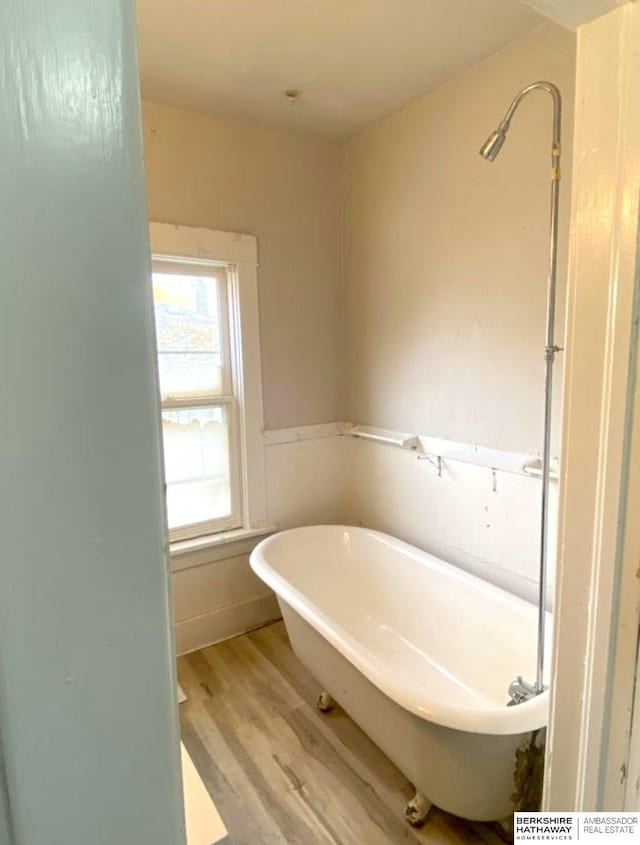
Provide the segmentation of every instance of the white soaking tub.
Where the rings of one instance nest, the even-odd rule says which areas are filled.
[[[533,733],[547,725],[548,691],[520,705],[507,707],[509,683],[519,675],[530,681],[535,678],[536,607],[442,560],[383,533],[361,528],[330,525],[291,529],[260,542],[251,555],[251,565],[256,574],[276,592],[293,649],[325,691],[318,704],[325,709],[333,697],[411,781],[417,794],[407,807],[407,817],[414,825],[423,821],[431,804],[465,818],[485,821],[501,819],[512,813],[513,776],[517,750],[530,742]]]

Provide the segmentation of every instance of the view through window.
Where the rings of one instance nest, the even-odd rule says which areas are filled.
[[[152,276],[157,342],[168,519],[172,538],[181,539],[236,527],[240,525],[235,419],[236,413],[230,345],[230,326],[225,267],[191,267],[167,271],[155,268]]]

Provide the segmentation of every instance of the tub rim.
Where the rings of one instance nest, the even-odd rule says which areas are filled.
[[[445,727],[478,734],[507,735],[526,733],[546,727],[548,721],[549,689],[527,702],[511,707],[506,706],[507,693],[505,689],[505,705],[482,708],[448,703],[416,694],[408,681],[382,661],[363,644],[308,599],[270,564],[265,555],[287,536],[309,534],[324,529],[369,535],[389,543],[400,552],[410,553],[413,559],[428,561],[448,570],[457,578],[485,591],[495,592],[511,602],[535,609],[535,605],[436,556],[386,533],[362,527],[334,524],[318,525],[285,529],[262,540],[249,555],[251,568],[277,595],[319,633],[373,684],[398,705],[418,717]],[[552,622],[552,614],[547,612],[550,631]]]

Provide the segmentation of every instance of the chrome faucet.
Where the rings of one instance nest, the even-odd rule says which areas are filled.
[[[510,700],[506,706],[514,706],[522,703],[538,695],[543,690],[538,690],[535,685],[530,684],[523,679],[522,676],[518,676],[515,680],[511,682],[508,689],[508,693]]]

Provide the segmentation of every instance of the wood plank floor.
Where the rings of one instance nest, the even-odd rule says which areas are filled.
[[[291,650],[282,622],[178,659],[178,679],[189,700],[180,706],[182,738],[228,829],[231,845],[384,845],[404,843],[503,845],[501,840],[489,826],[468,823],[436,809],[422,830],[413,830],[403,821],[404,804],[413,795],[410,783],[339,707],[324,716],[314,707],[319,687]]]

